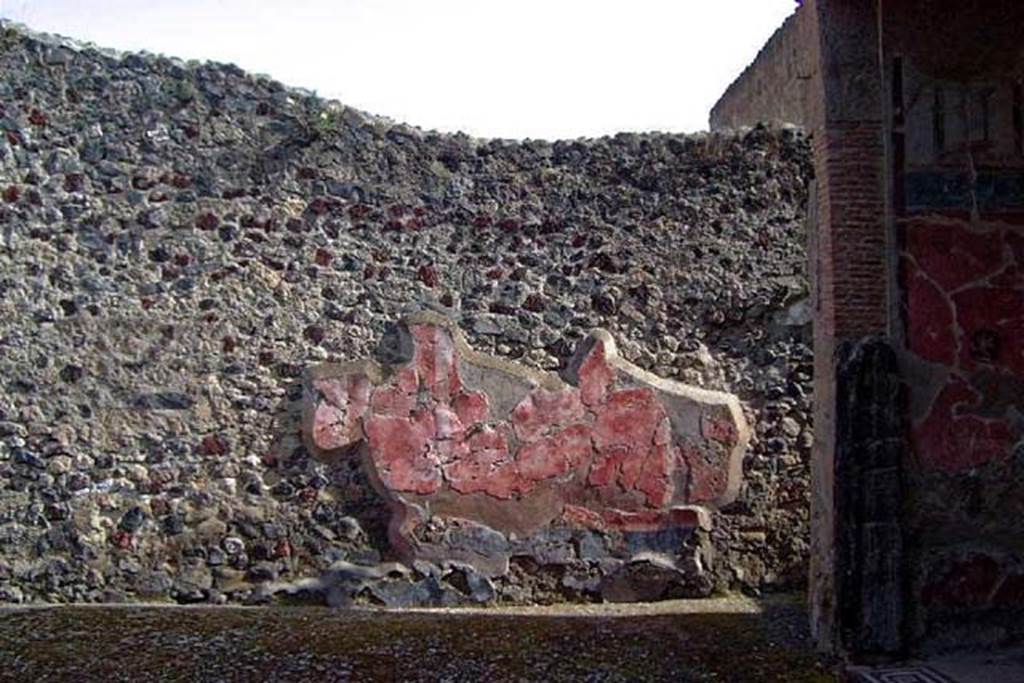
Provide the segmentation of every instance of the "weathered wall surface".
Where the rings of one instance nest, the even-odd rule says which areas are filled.
[[[974,221],[933,216],[906,221],[903,280],[912,383],[912,417],[914,530],[920,562],[915,580],[922,634],[934,642],[947,646],[981,639],[992,642],[1020,636],[1019,616],[1024,604],[1024,567],[1019,520],[1024,519],[1024,472],[1019,443],[1024,432],[1019,416],[1024,393],[1021,340],[1024,333],[1024,284],[1019,275],[1024,259],[1024,227],[1015,221],[1006,222],[993,217]]]
[[[915,560],[911,581],[911,629],[922,642],[945,647],[980,642],[993,644],[1021,637],[1020,613],[1024,606],[1024,543],[1024,467],[1020,446],[1024,431],[1020,418],[1024,391],[1024,178],[1020,76],[1023,65],[1017,32],[1024,16],[1017,5],[996,2],[966,13],[958,3],[908,3],[886,14],[887,70],[896,76],[894,199],[900,298],[897,332],[905,339],[911,450],[906,467],[909,521],[907,529]]]
[[[384,340],[410,310],[437,309],[460,324],[473,348],[542,371],[563,370],[592,327],[607,328],[625,359],[661,377],[739,396],[752,434],[734,501],[711,513],[711,529],[700,539],[711,586],[761,589],[802,583],[806,572],[811,363],[802,229],[809,152],[800,135],[756,130],[745,136],[623,135],[596,140],[515,143],[436,134],[366,116],[224,65],[190,65],[138,55],[116,57],[45,42],[6,27],[0,35],[0,575],[2,600],[84,601],[168,598],[179,601],[262,601],[279,591],[397,604],[483,600],[595,599],[601,596],[544,561],[516,560],[509,575],[495,581],[425,563],[401,564],[387,536],[389,504],[357,459],[316,459],[301,442],[302,375],[311,366],[372,358],[384,365],[399,361]]]
[[[788,18],[765,45],[754,60],[723,94],[710,113],[710,130],[732,129],[764,123],[806,125],[805,103],[810,71],[814,66],[804,11],[798,11]]]

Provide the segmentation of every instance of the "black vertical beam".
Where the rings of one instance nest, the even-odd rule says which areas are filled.
[[[908,448],[904,421],[905,397],[895,352],[884,340],[872,338],[843,344],[837,351],[835,487],[837,584],[839,636],[845,651],[857,654],[891,654],[903,652],[906,641],[904,555],[902,521],[905,492],[902,463]]]

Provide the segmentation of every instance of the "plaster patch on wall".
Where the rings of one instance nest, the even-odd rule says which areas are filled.
[[[625,560],[645,551],[679,555],[686,535],[711,523],[708,508],[728,504],[738,495],[742,460],[750,435],[737,397],[666,380],[638,368],[619,356],[612,336],[598,329],[580,345],[563,378],[472,351],[453,322],[435,314],[419,312],[399,324],[404,361],[385,368],[371,361],[315,367],[307,378],[304,435],[310,449],[322,457],[362,457],[380,493],[393,505],[390,540],[405,560],[464,561],[488,576],[501,575],[522,544],[551,543],[551,535],[568,534],[576,540],[552,545],[579,555],[579,530],[602,535],[612,557]],[[666,533],[677,540],[665,546]]]

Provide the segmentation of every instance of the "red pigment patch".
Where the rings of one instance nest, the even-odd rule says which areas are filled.
[[[521,441],[528,442],[533,441],[542,436],[548,431],[561,425],[570,424],[582,418],[584,413],[579,391],[573,388],[568,388],[564,390],[552,392],[538,389],[530,393],[512,410],[511,419],[516,435]]]
[[[702,434],[705,438],[713,440],[730,447],[735,446],[739,440],[739,436],[735,427],[731,422],[706,415],[702,415],[700,421]]]
[[[347,411],[336,407],[325,402],[317,403],[314,413],[312,431],[313,441],[316,447],[325,451],[341,448],[351,443],[347,431],[344,426],[346,421]]]
[[[970,232],[960,226],[948,224],[930,225],[917,223],[910,226],[907,231],[907,250],[914,258],[921,268],[939,287],[948,292],[997,272],[1003,266],[1002,241],[1000,233],[979,234]]]
[[[656,507],[661,507],[666,505],[671,501],[674,490],[672,479],[673,466],[677,458],[675,449],[665,445],[657,445],[649,451],[643,467],[637,477],[635,487],[645,495],[649,506]]]
[[[660,446],[670,445],[671,441],[671,421],[667,416],[658,426],[655,432],[653,441],[655,445]]]
[[[909,275],[907,286],[908,316],[908,333],[910,350],[925,360],[946,365],[954,365],[956,356],[956,342],[954,334],[953,310],[944,293],[939,289],[911,264],[907,263]]]
[[[563,506],[562,519],[570,526],[600,529],[605,529],[605,524],[604,519],[599,513],[585,507],[569,504]]]
[[[672,527],[699,527],[699,519],[698,512],[691,508],[680,507],[664,511],[656,511],[652,510],[635,512],[631,512],[614,509],[610,509],[603,512],[602,517],[608,527],[625,531],[652,531]]]
[[[976,554],[962,561],[954,563],[942,577],[926,585],[922,592],[922,601],[928,605],[948,607],[978,607],[986,605],[1001,575],[1000,566],[995,560],[986,555]]]
[[[726,492],[728,484],[728,476],[724,464],[712,462],[708,455],[697,450],[679,449],[677,456],[679,463],[678,467],[688,469],[689,475],[689,486],[687,500],[695,502],[711,502],[723,496]]]
[[[489,416],[489,401],[487,395],[481,392],[471,392],[467,393],[462,393],[455,397],[453,403],[453,407],[461,422],[467,427],[487,420]]]
[[[671,471],[675,460],[673,450],[666,446],[651,446],[643,450],[618,445],[598,452],[587,479],[588,484],[596,489],[599,498],[609,504],[633,507],[636,503],[638,494],[649,506],[659,507],[668,503],[672,496]]]
[[[1020,290],[1024,290],[1024,270],[1015,265],[1008,267],[998,275],[991,278],[988,281],[991,286],[999,288],[1007,288]]]
[[[472,435],[467,439],[468,452],[462,454],[460,458],[445,467],[445,476],[449,481],[452,489],[464,494],[482,492],[500,499],[509,499],[518,490],[522,489],[515,465],[510,459],[507,439],[501,431],[486,427]]]
[[[463,434],[464,428],[463,424],[458,415],[450,407],[443,405],[439,405],[434,410],[434,415],[436,427],[436,435],[438,439],[447,440],[458,438]]]
[[[376,389],[373,393],[371,403],[371,410],[375,415],[409,417],[416,404],[416,398],[414,394],[406,392],[397,387],[383,387]]]
[[[552,436],[524,446],[518,451],[517,460],[520,475],[524,480],[537,481],[564,475],[574,470],[592,456],[592,449],[589,426],[581,423],[569,427]]]
[[[667,415],[651,389],[629,389],[610,393],[606,402],[597,408],[593,439],[598,452],[588,477],[588,484],[602,490],[598,493],[603,500],[625,505],[631,499],[630,492],[639,492],[652,507],[667,504],[672,492],[671,473],[675,460],[674,452],[668,445],[670,434]]]
[[[470,452],[468,444],[465,440],[457,439],[451,440],[443,440],[435,442],[431,447],[433,452],[442,464],[442,471],[447,473],[447,466],[468,456]]]
[[[363,439],[362,420],[370,401],[371,384],[368,377],[362,374],[353,374],[342,377],[316,380],[313,384],[314,389],[324,396],[324,400],[318,403],[314,412],[312,431],[314,445],[323,450],[334,450]]]
[[[429,389],[434,399],[446,401],[459,392],[461,385],[457,369],[457,360],[453,341],[448,330],[440,326],[424,325],[414,325],[409,328],[414,344],[413,364],[422,385]]]
[[[956,319],[961,331],[960,363],[962,368],[969,371],[982,366],[993,366],[1005,369],[1017,376],[1024,376],[1024,293],[1020,289],[984,287],[972,287],[956,294],[952,297],[956,313]]]
[[[927,418],[916,425],[912,430],[912,438],[917,456],[925,466],[951,473],[955,473],[993,461],[1008,458],[1014,435],[1004,421],[983,418],[967,413],[979,402],[980,396],[961,379],[954,377],[943,389],[935,401]]]
[[[578,374],[578,384],[582,402],[588,406],[594,406],[602,401],[615,377],[615,371],[607,362],[605,345],[603,341],[596,341],[579,367]]]
[[[366,420],[366,431],[375,468],[385,486],[392,490],[426,495],[436,493],[441,486],[440,465],[437,456],[429,451],[429,447],[435,436],[436,428],[433,413],[423,411],[416,414],[410,419],[385,416],[373,416]]]
[[[653,391],[649,389],[630,389],[615,392],[609,395],[607,401],[596,410],[596,418],[594,430],[594,440],[598,449],[603,450],[618,446],[628,446],[632,448],[645,448],[653,444],[655,432],[666,416]]]
[[[1017,607],[1024,606],[1024,574],[1013,574],[1005,578],[994,596],[992,600],[992,604],[997,607]]]
[[[1024,267],[1024,235],[1019,232],[1011,231],[1006,231],[1004,238],[1005,243],[1010,247],[1015,263],[1019,266]]]

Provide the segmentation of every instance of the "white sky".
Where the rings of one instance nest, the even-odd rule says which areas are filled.
[[[290,85],[305,87],[354,107],[428,129],[459,130],[481,137],[573,138],[625,131],[662,130],[684,132],[706,129],[709,109],[796,5],[790,0],[308,0],[0,0],[0,15],[38,29],[124,50],[146,50],[180,57],[233,62],[247,70],[270,75]]]

